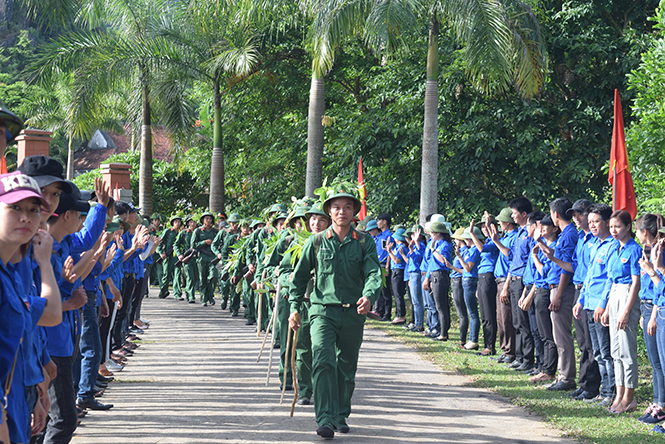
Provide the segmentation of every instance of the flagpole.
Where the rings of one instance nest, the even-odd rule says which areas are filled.
[[[615,211],[616,211],[616,164],[613,169],[613,205],[612,210]]]

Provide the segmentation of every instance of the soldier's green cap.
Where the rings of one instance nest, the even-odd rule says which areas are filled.
[[[456,239],[463,239],[462,236],[464,232],[464,228],[460,227],[451,235],[451,238]]]
[[[306,211],[305,215],[308,217],[312,215],[322,215],[328,217],[329,217],[322,209],[322,202],[318,201],[308,210]]]
[[[278,204],[275,204],[270,208],[269,213],[286,213],[287,211],[287,209],[285,205],[277,203]]]
[[[473,231],[476,237],[480,240],[484,240],[485,238],[480,229],[476,226],[474,226],[474,230]],[[469,227],[465,228],[462,235],[461,236],[462,239],[472,239],[469,228],[467,228]]]
[[[307,208],[302,207],[298,207],[287,218],[287,222],[292,229],[296,220],[301,219],[305,219],[307,218],[306,213]]]
[[[111,234],[118,230],[120,227],[120,223],[115,220],[113,220],[107,225],[106,230],[109,234]]]
[[[192,219],[193,218],[189,215],[187,215],[183,220],[183,222],[185,225],[189,223]]]
[[[496,220],[502,222],[514,223],[514,221],[511,216],[512,212],[510,208],[506,207],[507,208],[503,208],[500,212],[499,215],[496,216]]]
[[[127,232],[130,228],[130,224],[123,220],[118,216],[115,216],[112,221],[111,223],[117,223],[123,228],[124,232]]]
[[[203,223],[203,219],[207,216],[213,217],[212,218],[214,223],[215,217],[210,211],[206,211],[200,216],[199,221],[202,225]]]
[[[149,228],[150,223],[148,219],[146,218],[142,218],[142,219],[141,223],[144,227]]]
[[[153,220],[156,219],[161,221],[162,217],[160,214],[155,212],[149,217]]]
[[[183,220],[181,216],[179,215],[175,215],[171,217],[170,222],[172,226],[173,224],[173,223],[176,219],[180,219],[181,221]]]
[[[449,231],[444,223],[436,221],[435,222],[431,222],[430,226],[429,231],[438,233],[449,234]]]
[[[420,230],[422,234],[425,231],[422,226],[418,225],[413,225],[415,226],[410,227],[405,230],[405,234],[408,235],[415,233],[418,230]]]
[[[328,216],[330,212],[330,205],[332,200],[343,197],[353,200],[354,204],[354,215],[358,213],[361,209],[362,205],[361,201],[354,195],[341,188],[334,192],[330,192],[331,195],[327,197],[323,204],[323,210]]]
[[[264,224],[266,223],[262,220],[257,219],[253,219],[249,226],[251,227],[249,228],[253,228],[260,224]]]
[[[289,215],[285,212],[278,212],[274,217],[271,223],[273,227],[275,227],[278,220],[283,219],[288,219]]]
[[[392,227],[392,228],[394,231],[392,232],[398,232],[396,231],[400,230],[404,231],[406,228],[402,225],[400,224]]]
[[[228,222],[238,223],[240,222],[242,218],[240,214],[236,213],[232,213],[227,221]]]

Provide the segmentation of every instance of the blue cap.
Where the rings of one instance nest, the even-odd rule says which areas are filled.
[[[404,242],[406,239],[404,235],[406,230],[401,228],[397,230],[396,230],[393,236],[394,239],[399,241]]]
[[[373,229],[378,229],[377,221],[375,220],[370,220],[367,225],[365,229],[368,232]]]

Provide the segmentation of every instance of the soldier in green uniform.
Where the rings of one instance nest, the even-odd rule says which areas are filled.
[[[224,257],[223,250],[226,241],[229,236],[237,235],[239,232],[239,223],[242,217],[237,213],[232,213],[227,222],[230,228],[226,229],[220,229],[211,246],[212,251],[217,257],[223,266],[228,261],[228,256]],[[220,282],[220,288],[223,300],[221,305],[222,311],[226,309],[230,294],[230,290],[231,284],[228,278],[225,280]]]
[[[174,294],[176,299],[182,298],[182,291],[180,285],[180,276],[184,277],[185,288],[184,293],[184,299],[189,301],[190,303],[194,303],[195,287],[197,280],[196,260],[191,260],[186,264],[184,264],[185,254],[189,251],[191,243],[191,236],[198,223],[189,216],[186,216],[184,223],[186,228],[180,231],[174,243],[174,251],[177,258],[180,263],[176,268],[174,274]],[[179,287],[176,289],[176,284]]]
[[[266,227],[261,231],[257,237],[256,249],[257,251],[257,268],[255,276],[260,283],[259,288],[264,288],[263,281],[271,281],[274,274],[275,266],[267,265],[266,253],[267,251],[266,240],[271,239],[275,241],[281,236],[288,214],[285,212],[275,214],[271,221],[271,227]],[[255,297],[257,305],[256,309],[257,313],[261,312],[261,325],[257,327],[264,331],[267,327],[269,321],[269,317],[272,316],[272,309],[273,305],[269,303],[268,292],[262,297]],[[258,305],[260,301],[261,306]]]
[[[299,393],[298,405],[309,405],[313,393],[312,382],[312,356],[309,315],[310,297],[314,280],[311,280],[302,303],[300,313],[300,326],[296,343],[296,362]],[[315,234],[323,231],[330,226],[330,217],[322,210],[320,201],[311,208],[306,212],[307,222],[310,231]]]
[[[203,226],[195,229],[192,235],[190,247],[198,250],[197,264],[199,273],[199,280],[200,298],[202,306],[206,306],[209,304],[214,305],[215,266],[211,263],[214,257],[211,249],[211,245],[218,231],[214,226],[214,218],[213,214],[209,212],[204,212],[200,219]]]
[[[303,223],[305,216],[305,208],[297,208],[289,218],[289,228],[282,230],[279,239],[268,260],[266,269],[274,270],[270,275],[274,274],[279,279],[280,291],[277,296],[277,313],[275,334],[280,337],[278,341],[281,344],[287,344],[287,334],[289,334],[288,324],[288,320],[290,309],[288,301],[289,293],[290,275],[293,270],[291,262],[291,253],[287,253],[294,239],[295,234],[293,230],[303,230],[305,226]],[[292,389],[291,383],[292,379],[292,369],[286,364],[287,372],[284,376],[285,363],[291,357],[291,347],[285,347],[280,347],[280,355],[279,376],[281,384],[286,384],[288,390]],[[282,216],[278,215],[276,220]]]
[[[266,224],[262,220],[255,219],[249,226],[254,230],[243,246],[243,254],[244,264],[246,264],[250,273],[256,277],[257,265],[257,256],[256,252],[258,248],[257,246],[258,238]],[[246,325],[252,325],[256,323],[256,296],[247,279],[243,279],[242,283],[243,291],[243,305],[246,307],[245,316],[247,320]]]
[[[357,232],[351,225],[353,216],[360,210],[361,202],[354,196],[341,190],[324,200],[323,209],[332,219],[332,227],[311,237],[304,246],[301,257],[294,270],[290,295],[291,312],[289,322],[292,329],[296,330],[301,326],[299,316],[312,271],[315,271],[315,285],[310,297],[311,305],[309,312],[313,362],[312,371],[313,392],[318,435],[324,438],[333,438],[335,429],[343,433],[349,433],[349,428],[346,422],[351,410],[351,399],[355,386],[355,376],[359,351],[362,342],[365,319],[374,301],[378,299],[382,283],[382,274],[373,239],[366,234]]]
[[[240,228],[238,233],[230,233],[226,238],[222,250],[222,261],[227,262],[231,253],[231,247],[236,243],[239,238],[244,238],[250,235],[251,233],[248,220],[240,220],[239,225]],[[237,282],[240,277],[234,275],[236,270],[229,270],[230,276],[228,280],[229,282],[229,286],[230,310],[232,314],[232,317],[237,317],[240,305],[240,295],[236,290]]]
[[[162,267],[155,263],[160,259],[160,253],[156,252],[152,255],[153,262],[152,260],[151,274],[150,281],[152,286],[156,286],[161,288],[162,276],[163,272]],[[161,237],[161,233],[163,229],[161,221],[161,215],[158,213],[154,213],[150,216],[151,222],[149,229],[149,234],[157,237]]]
[[[166,298],[169,294],[169,286],[173,278],[174,266],[177,259],[173,256],[174,249],[173,245],[182,225],[182,217],[175,215],[170,220],[171,227],[163,232],[161,236],[161,242],[157,250],[161,257],[162,275],[161,287],[160,289],[159,298]],[[174,282],[174,294],[176,284]]]

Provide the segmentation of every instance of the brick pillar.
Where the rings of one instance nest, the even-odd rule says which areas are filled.
[[[20,166],[25,158],[34,155],[49,155],[49,144],[52,139],[50,136],[54,133],[47,131],[32,129],[23,129],[16,138],[18,146],[17,165]]]
[[[115,200],[121,200],[127,202],[132,202],[132,192],[130,183],[131,165],[123,163],[109,163],[107,164],[101,164],[100,166],[102,170],[102,179],[111,187],[112,195]]]

